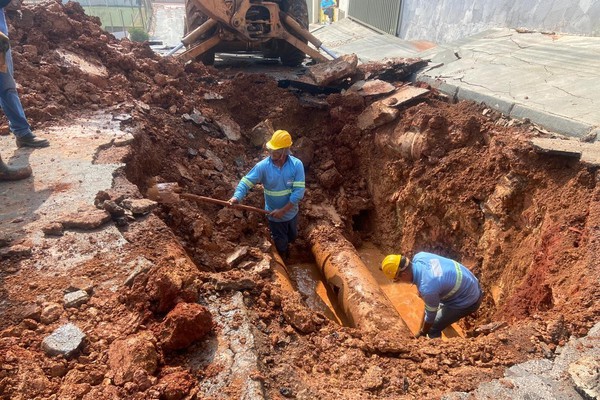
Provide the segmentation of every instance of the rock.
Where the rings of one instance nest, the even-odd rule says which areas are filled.
[[[64,233],[64,228],[62,223],[56,222],[52,222],[42,227],[42,232],[47,236],[62,236]]]
[[[385,374],[382,368],[378,366],[371,366],[362,377],[362,385],[361,383],[362,388],[366,390],[373,391],[380,389],[383,387],[384,382],[383,378]]]
[[[67,229],[77,229],[90,230],[98,228],[111,220],[111,215],[104,210],[100,210],[90,205],[84,205],[79,207],[77,212],[63,216],[61,219],[62,225]]]
[[[197,110],[193,110],[192,114],[183,114],[182,117],[184,121],[190,121],[199,126],[206,122],[206,118],[198,111]]]
[[[68,323],[58,328],[49,336],[44,339],[41,346],[43,351],[50,356],[61,355],[68,357],[75,353],[83,343],[86,336],[78,327],[71,323]]]
[[[388,94],[392,92],[396,89],[395,86],[388,82],[376,79],[377,80],[360,81],[353,84],[347,91],[353,91],[364,97],[381,95],[384,94]]]
[[[149,275],[146,285],[146,291],[150,299],[153,310],[159,313],[166,313],[175,306],[175,304],[181,301],[188,302],[193,302],[197,300],[198,293],[198,289],[196,281],[197,273],[197,269],[192,270],[192,265],[188,268],[173,266],[165,266],[157,269],[157,271]]]
[[[42,309],[40,317],[40,321],[45,324],[49,324],[59,319],[63,311],[63,307],[56,303],[49,303]]]
[[[150,261],[145,258],[140,256],[133,263],[135,266],[133,270],[127,278],[124,283],[125,286],[131,287],[134,281],[137,276],[148,271],[154,265]]]
[[[75,277],[71,280],[70,285],[66,288],[64,292],[67,293],[74,292],[80,290],[87,292],[90,296],[93,292],[94,284],[92,280],[84,276]]]
[[[357,127],[362,130],[366,130],[373,129],[395,120],[399,114],[399,111],[395,108],[389,106],[380,101],[372,104],[363,111],[357,118]]]
[[[19,258],[31,256],[32,252],[31,247],[22,245],[13,245],[9,247],[0,248],[0,259],[13,258]],[[15,271],[5,271],[8,272],[17,272]]]
[[[215,170],[220,171],[218,172],[223,171],[224,167],[224,165],[221,159],[214,153],[210,150],[206,149],[203,152],[204,156],[209,160],[213,162]]]
[[[203,339],[213,328],[212,316],[206,308],[196,303],[178,303],[173,310],[168,313],[162,324],[159,336],[162,348],[168,351],[182,349],[186,348],[195,342]]]
[[[503,321],[498,321],[500,322],[494,322],[484,325],[478,326],[475,330],[476,333],[481,334],[488,334],[493,332],[507,325],[507,323]]]
[[[343,177],[338,171],[335,167],[327,170],[319,174],[318,178],[322,186],[328,189],[332,189],[338,187],[341,183],[343,181]]]
[[[356,73],[358,62],[358,58],[356,54],[347,54],[329,62],[320,63],[308,68],[308,73],[317,85],[322,86],[326,86],[334,82],[353,75]]]
[[[294,148],[293,155],[301,160],[305,168],[308,168],[311,164],[314,158],[315,148],[314,142],[310,139],[306,137],[302,137],[294,142]]]
[[[180,400],[186,397],[194,385],[194,380],[190,374],[186,371],[173,372],[162,377],[159,382],[159,385],[163,387],[161,399],[170,400]]]
[[[226,137],[230,140],[235,141],[239,140],[241,137],[241,130],[239,125],[228,116],[224,115],[220,115],[218,119],[215,120],[215,122],[221,130]]]
[[[232,267],[238,264],[248,253],[249,247],[247,246],[241,246],[237,248],[235,252],[231,254],[227,257],[226,262],[228,266]]]
[[[72,292],[65,294],[63,299],[65,308],[75,308],[85,303],[89,300],[89,296],[87,292],[83,290],[77,290],[79,291]]]
[[[41,317],[41,307],[34,303],[25,303],[20,306],[15,312],[15,316],[18,320],[22,320],[29,319],[39,322]]]
[[[274,129],[272,123],[269,119],[267,119],[254,126],[246,136],[255,147],[261,147],[267,142],[274,133]]]
[[[150,332],[143,332],[124,339],[115,340],[111,345],[108,352],[108,364],[114,376],[113,377],[114,384],[120,386],[127,382],[132,381],[136,372],[141,369],[152,375],[156,371],[158,363],[158,354],[155,347],[155,338]]]
[[[114,217],[121,217],[121,216],[125,215],[125,209],[117,204],[115,201],[110,200],[103,202],[103,208],[108,212]]]
[[[149,213],[159,204],[153,200],[147,199],[129,199],[131,198],[123,200],[122,205],[124,208],[129,210],[135,215],[144,215]]]
[[[568,372],[575,385],[575,389],[585,398],[596,399],[600,398],[600,355],[590,356],[583,357],[569,365]]]

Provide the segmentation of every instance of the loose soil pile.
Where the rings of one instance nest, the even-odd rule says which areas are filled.
[[[269,274],[249,275],[245,269],[269,256],[267,224],[261,216],[184,201],[159,207],[155,212],[170,229],[158,221],[139,227],[122,228],[130,245],[129,260],[141,254],[154,264],[129,286],[122,286],[91,307],[99,324],[86,323],[92,337],[77,358],[47,357],[40,348],[41,340],[61,324],[56,320],[42,318],[39,309],[67,283],[55,280],[51,287],[40,273],[28,284],[32,294],[17,302],[3,295],[0,343],[0,392],[4,398],[239,398],[241,389],[234,386],[220,395],[206,395],[201,391],[202,381],[221,372],[219,363],[198,364],[193,358],[209,334],[218,337],[226,327],[214,327],[207,309],[195,303],[219,292],[222,300],[242,290],[254,329],[259,366],[252,379],[261,382],[268,398],[434,398],[453,390],[472,391],[480,382],[501,376],[505,367],[532,357],[554,357],[554,350],[571,335],[584,335],[600,315],[597,262],[600,216],[597,170],[569,159],[536,154],[527,140],[538,133],[532,126],[517,123],[471,103],[448,104],[434,94],[404,109],[399,120],[372,131],[362,131],[354,125],[358,116],[372,100],[350,93],[325,96],[326,108],[310,108],[266,75],[210,69],[199,63],[185,64],[157,56],[145,45],[113,39],[75,3],[51,2],[25,8],[11,16],[11,38],[17,79],[27,114],[36,128],[87,110],[114,109],[132,116],[125,121],[137,134],[123,174],[143,192],[154,182],[178,182],[184,191],[222,199],[229,198],[239,178],[264,155],[251,141],[252,127],[268,119],[276,129],[288,129],[295,139],[294,153],[305,162],[307,190],[302,206],[301,225],[332,220],[319,209],[335,210],[344,234],[357,246],[366,239],[390,251],[412,254],[427,249],[459,260],[476,272],[487,294],[479,315],[462,323],[469,337],[446,342],[407,338],[383,338],[329,322],[294,298],[283,298]],[[10,277],[22,266],[22,260],[2,260],[2,286],[24,283]],[[80,268],[98,280],[107,272],[103,260],[94,260]],[[124,189],[135,192],[122,177],[100,200],[117,200]],[[242,246],[248,246],[247,262],[234,266],[226,258]],[[292,250],[295,260],[310,260],[310,252],[301,238]],[[85,323],[90,307],[67,312],[69,321]],[[174,261],[187,257],[172,246],[173,232],[195,265]],[[501,320],[508,325],[491,333],[475,327]],[[245,203],[262,207],[262,193],[255,189]],[[227,133],[240,127],[241,140],[229,140]],[[182,119],[182,114],[194,114],[195,123]],[[369,65],[371,73],[384,66]]]

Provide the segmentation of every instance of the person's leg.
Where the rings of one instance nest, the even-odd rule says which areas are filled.
[[[287,257],[288,243],[288,226],[287,222],[276,222],[269,220],[269,226],[271,233],[272,238],[276,248],[279,254],[283,257]]]
[[[427,336],[430,338],[438,338],[442,336],[442,331],[453,323],[477,311],[481,303],[483,296],[480,296],[479,300],[471,306],[464,308],[453,308],[446,306],[442,306],[438,311],[433,325],[429,331]]]
[[[288,243],[293,243],[297,237],[298,235],[298,225],[297,221],[298,215],[291,219],[292,220],[287,221],[287,233]]]
[[[27,120],[21,103],[16,88],[16,84],[12,75],[13,65],[11,51],[9,50],[6,54],[6,63],[9,70],[5,73],[0,73],[0,105],[8,120],[10,129],[15,135],[17,137],[21,137],[31,133],[31,128]]]

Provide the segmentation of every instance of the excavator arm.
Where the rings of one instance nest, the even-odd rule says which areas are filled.
[[[322,49],[335,59],[333,53],[324,48],[321,42],[291,16],[281,10],[279,3],[259,0],[191,0],[197,11],[207,17],[206,21],[187,34],[182,40],[182,44],[172,51],[170,55],[185,45],[188,49],[179,56],[185,60],[193,59],[214,48],[233,42],[245,44],[247,48],[257,47],[270,41],[284,41],[318,62],[328,61],[326,57],[319,53],[318,49]],[[318,50],[313,49],[306,44],[311,42]]]

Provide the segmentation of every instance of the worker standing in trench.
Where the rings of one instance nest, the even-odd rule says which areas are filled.
[[[277,130],[266,144],[270,155],[257,163],[239,182],[233,196],[228,202],[233,205],[241,202],[251,188],[260,182],[263,186],[265,201],[265,209],[271,212],[268,216],[270,232],[278,252],[286,260],[289,256],[289,244],[295,240],[298,234],[297,217],[300,202],[304,195],[305,189],[305,175],[302,161],[291,155],[290,148],[292,144],[291,134],[284,130]]]
[[[419,296],[425,301],[425,317],[422,327],[415,337],[427,336],[431,338],[439,338],[445,328],[462,318],[475,312],[479,307],[483,298],[483,292],[477,279],[466,267],[456,261],[426,252],[419,252],[411,260],[405,256],[397,254],[388,255],[382,262],[381,268],[385,276],[395,282],[411,283],[417,286]]]

